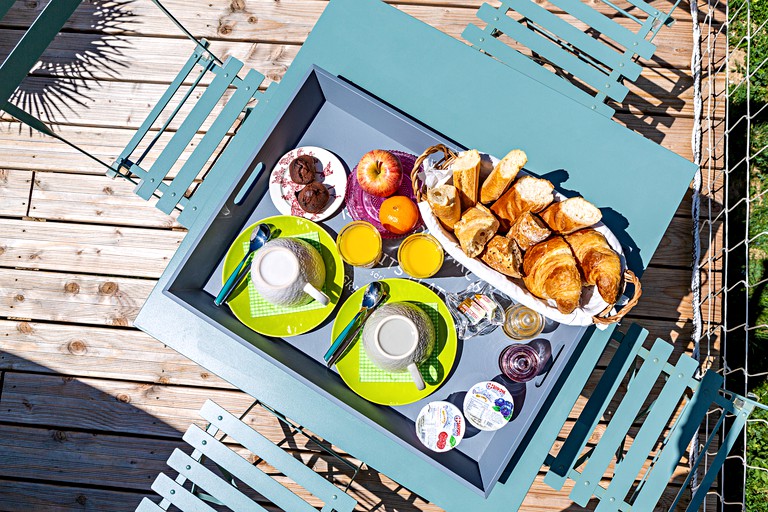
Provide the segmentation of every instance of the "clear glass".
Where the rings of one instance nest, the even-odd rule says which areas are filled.
[[[506,309],[504,317],[503,330],[508,337],[514,340],[526,340],[531,339],[539,335],[543,330],[545,323],[544,317],[539,313],[521,304],[514,304]]]
[[[365,268],[372,268],[380,261],[382,254],[382,239],[380,233],[373,224],[365,221],[353,221],[342,228],[337,237],[336,244],[342,259],[348,264],[353,266]],[[362,255],[367,257],[361,257],[353,251],[360,248],[360,240],[355,239],[361,234],[361,230],[365,230],[363,235],[369,237],[372,246],[370,251],[366,249],[361,251]]]
[[[527,344],[517,344],[506,347],[499,357],[499,368],[506,377],[514,382],[524,383],[536,377],[540,372],[544,363],[539,350]]]

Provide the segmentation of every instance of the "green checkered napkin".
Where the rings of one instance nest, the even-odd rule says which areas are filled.
[[[319,309],[326,307],[314,300],[305,305],[296,307],[286,307],[273,304],[265,300],[256,290],[249,275],[248,288],[250,303],[250,313],[253,318],[286,314],[290,314]],[[304,234],[292,235],[291,237],[299,238],[309,243],[318,250],[322,254],[321,245],[319,241],[319,234],[316,232],[309,232]],[[250,241],[243,241],[243,252],[247,252],[250,244]],[[325,292],[325,282],[322,291]]]
[[[413,379],[408,371],[395,373],[389,372],[378,367],[369,359],[363,347],[362,342],[357,343],[359,362],[359,376],[360,382],[382,382],[403,383],[412,382]],[[436,373],[439,366],[438,357],[438,350],[433,350],[429,357],[423,363],[419,365],[420,372],[426,381],[434,381],[437,377]],[[436,334],[439,333],[439,319],[438,304],[434,303],[419,303],[419,305],[428,315],[433,324]]]

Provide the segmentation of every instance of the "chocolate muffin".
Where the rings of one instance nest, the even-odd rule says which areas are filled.
[[[322,184],[318,182],[312,182],[303,188],[297,195],[297,200],[300,207],[305,211],[309,213],[318,213],[324,210],[330,197],[330,194],[327,188]]]
[[[290,177],[292,181],[298,184],[308,184],[315,181],[316,165],[314,157],[307,155],[302,155],[291,161],[289,168]]]

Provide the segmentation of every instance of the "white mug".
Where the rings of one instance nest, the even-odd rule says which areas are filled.
[[[278,238],[267,243],[255,253],[251,268],[251,278],[256,289],[263,298],[273,304],[290,307],[300,306],[315,300],[324,305],[329,304],[329,297],[320,290],[325,281],[326,271],[322,256],[310,243],[297,238]]]
[[[421,390],[425,389],[425,384],[418,365],[428,358],[435,346],[435,331],[432,322],[424,311],[416,305],[405,302],[384,305],[374,312],[366,322],[363,331],[363,346],[370,360],[377,366],[387,371],[394,372],[409,371],[417,388]]]

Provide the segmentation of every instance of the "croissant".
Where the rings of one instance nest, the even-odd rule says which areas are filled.
[[[620,259],[617,253],[612,249],[603,235],[594,229],[584,229],[567,236],[566,241],[570,245],[584,277],[584,282],[588,285],[596,285],[600,296],[609,304],[616,304],[621,292],[622,272]]]
[[[574,311],[579,305],[582,286],[582,280],[574,257],[570,247],[563,237],[555,236],[536,245],[526,252],[523,259],[524,282],[528,290],[537,297],[547,300],[552,299],[556,302],[558,310],[565,315]]]

